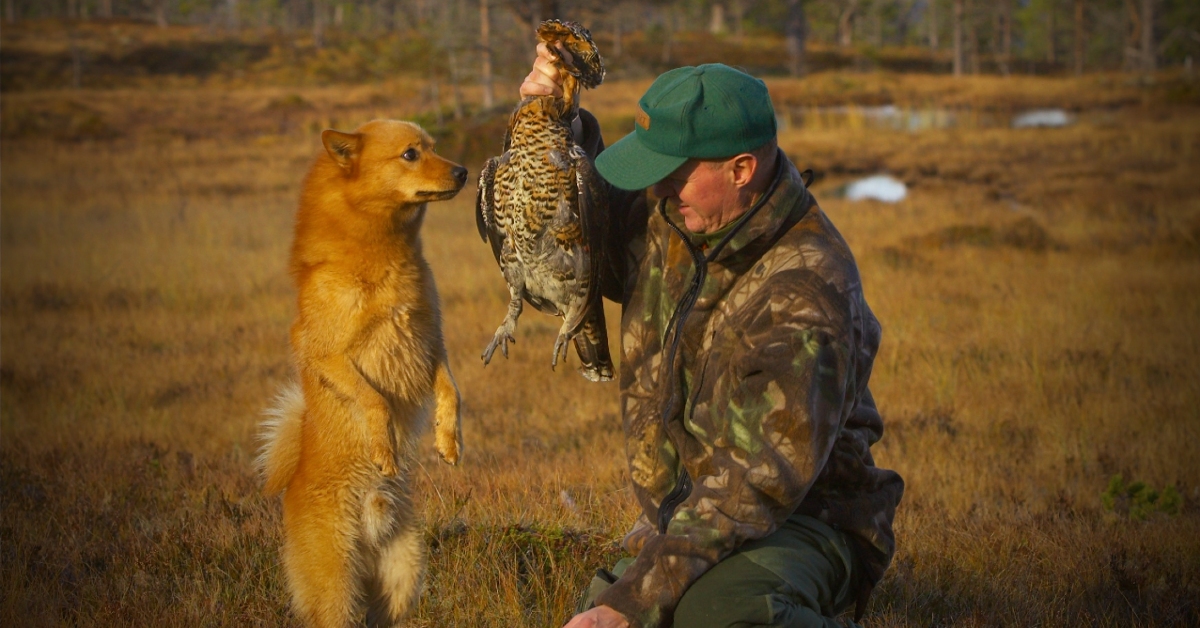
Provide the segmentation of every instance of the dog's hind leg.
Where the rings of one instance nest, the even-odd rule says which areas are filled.
[[[372,628],[383,628],[399,625],[401,621],[415,606],[419,598],[423,581],[425,565],[425,552],[423,534],[420,526],[413,518],[411,512],[402,512],[403,521],[398,522],[398,528],[393,536],[379,547],[374,571],[367,585],[368,607],[366,625]]]
[[[345,494],[349,491],[332,489],[313,490],[301,477],[284,494],[284,526],[287,531],[283,550],[284,564],[295,611],[305,625],[320,628],[344,628],[350,625],[360,606],[361,594],[361,568],[355,563],[358,519],[354,502]]]

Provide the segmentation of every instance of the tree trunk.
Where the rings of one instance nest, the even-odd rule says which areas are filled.
[[[1142,70],[1147,73],[1156,71],[1156,56],[1154,36],[1154,0],[1142,0],[1141,23],[1141,36]]]
[[[788,0],[788,10],[786,28],[785,28],[787,48],[789,55],[789,69],[791,76],[796,77],[802,76],[807,73],[805,47],[808,31],[808,27],[803,4],[803,0]]]
[[[611,56],[614,58],[620,57],[622,53],[622,22],[619,10],[614,10],[612,16],[612,28],[613,26]]]
[[[489,0],[480,0],[480,29],[481,67],[482,105],[485,110],[491,110],[494,106],[492,66],[492,52],[490,46],[490,33]]]
[[[714,35],[722,34],[726,32],[724,5],[718,2],[714,2],[711,6],[710,11],[710,15],[709,32]]]
[[[852,46],[854,18],[858,3],[858,0],[843,0],[842,10],[839,15],[838,20],[838,41],[840,47],[846,48]]]
[[[962,75],[964,69],[963,24],[964,0],[954,0],[953,7],[953,74],[956,78]]]
[[[456,51],[451,50],[448,57],[453,103],[453,113],[455,121],[461,121],[464,117],[464,111],[463,100],[461,92],[457,56]]]
[[[167,12],[168,5],[167,7],[168,0],[157,0],[155,3],[155,7],[154,12],[157,26],[164,29],[168,27]]]
[[[1084,10],[1084,0],[1074,0],[1074,72],[1077,77],[1083,75],[1085,51]]]
[[[324,44],[324,32],[326,24],[326,5],[325,0],[313,0],[312,5],[313,9],[312,28],[312,35],[315,48],[322,48]]]
[[[1049,64],[1053,66],[1057,62],[1056,51],[1056,25],[1054,5],[1052,1],[1047,12],[1047,54],[1046,59]]]
[[[97,17],[104,19],[110,19],[113,17],[112,4],[112,0],[99,0],[97,7]]]
[[[970,74],[974,75],[979,73],[979,55],[978,34],[976,26],[975,14],[972,0],[965,0],[964,13],[965,13],[967,44],[967,69]]]
[[[674,17],[673,6],[667,6],[663,14],[664,34],[664,39],[660,57],[663,64],[670,64],[672,56],[672,47],[674,31]]]
[[[996,54],[996,65],[1002,76],[1009,76],[1011,72],[1010,63],[1011,41],[1011,0],[999,0],[1000,5],[999,10],[996,14],[996,26],[995,31],[996,35],[993,39],[993,49]]]
[[[880,2],[874,2],[871,9],[872,17],[872,45],[877,48],[881,48],[884,44],[883,37],[883,24],[882,7]]]
[[[747,8],[744,0],[732,0],[731,5],[731,9],[733,25],[733,34],[736,41],[740,42],[743,40],[744,32],[743,24]]]
[[[937,51],[939,48],[939,26],[937,16],[937,0],[931,0],[928,7],[929,13],[929,45],[932,51]]]
[[[238,0],[226,0],[227,14],[227,23],[230,28],[235,30],[240,27],[240,18],[238,4]]]
[[[1008,66],[1012,59],[1012,36],[1013,30],[1012,26],[1013,22],[1012,15],[1012,0],[1003,0],[1002,8],[1004,21],[1001,36],[1001,53],[1005,63],[1005,75],[1009,74],[1009,70]]]
[[[18,18],[16,7],[16,0],[6,0],[5,5],[5,18],[7,22],[12,23],[17,22]]]

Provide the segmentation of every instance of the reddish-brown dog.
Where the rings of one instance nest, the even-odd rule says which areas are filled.
[[[260,460],[267,495],[283,491],[284,563],[295,611],[308,626],[340,628],[365,620],[374,627],[399,623],[418,598],[425,566],[420,521],[413,504],[411,475],[416,445],[432,411],[437,452],[449,463],[456,464],[462,452],[458,392],[446,360],[436,288],[418,234],[428,202],[449,199],[462,190],[467,169],[434,154],[432,139],[414,123],[376,120],[350,133],[327,130],[321,135],[325,148],[304,179],[289,267],[298,289],[298,316],[290,332],[299,381],[283,391],[264,425],[264,445]]]

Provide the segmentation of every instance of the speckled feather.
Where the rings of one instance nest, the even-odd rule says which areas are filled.
[[[506,357],[524,301],[543,312],[565,318],[554,348],[552,368],[572,338],[582,364],[581,373],[592,381],[610,380],[613,372],[607,342],[601,298],[595,282],[601,260],[592,253],[603,250],[598,239],[603,236],[607,212],[603,183],[585,152],[573,140],[570,122],[577,116],[579,87],[591,88],[603,81],[603,63],[587,31],[577,24],[550,19],[539,26],[538,36],[552,51],[559,42],[572,54],[573,64],[557,61],[564,74],[562,97],[543,96],[523,99],[511,116],[502,154],[489,160],[481,173],[477,203],[477,223],[482,238],[489,243],[510,289],[509,312],[482,356],[486,364],[498,347]]]

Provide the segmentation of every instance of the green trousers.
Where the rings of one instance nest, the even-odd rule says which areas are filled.
[[[685,593],[674,613],[674,628],[740,628],[763,627],[794,628],[855,626],[848,619],[841,622],[833,618],[853,604],[854,596],[850,585],[854,562],[849,544],[843,534],[810,517],[794,516],[769,537],[747,543],[700,577]],[[594,599],[624,572],[634,559],[626,558],[618,562],[611,573],[597,573],[577,608],[580,613],[594,606]]]

